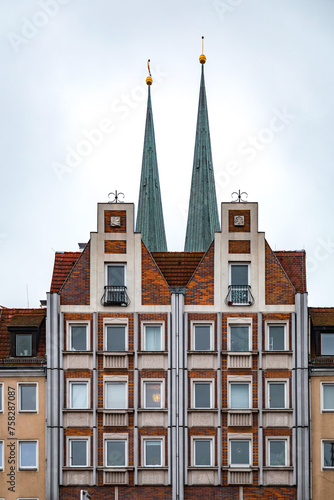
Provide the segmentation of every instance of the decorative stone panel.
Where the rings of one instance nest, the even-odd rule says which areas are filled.
[[[63,357],[64,369],[86,369],[93,370],[93,357],[92,353],[85,353],[79,354],[75,352],[64,352]]]
[[[79,411],[67,410],[63,410],[63,422],[64,428],[71,427],[93,427],[93,415],[92,411],[83,410]]]
[[[138,364],[139,370],[145,369],[145,370],[149,369],[168,370],[168,358],[167,353],[140,353],[138,356]]]
[[[252,484],[253,479],[251,470],[229,470],[228,473],[228,484],[238,484],[243,485]]]
[[[142,485],[156,485],[158,484],[163,485],[167,485],[168,483],[168,471],[164,469],[152,469],[146,468],[148,469],[140,469],[138,470],[138,474],[139,484]]]
[[[188,427],[217,427],[218,421],[217,411],[204,411],[192,410],[188,410]]]
[[[233,427],[241,426],[242,427],[246,427],[254,425],[253,424],[252,412],[246,412],[234,411],[228,413],[228,426]]]
[[[128,471],[124,470],[104,470],[103,473],[103,483],[107,485],[115,485],[122,484],[126,485],[129,481],[128,476]]]
[[[138,427],[168,427],[168,415],[167,410],[163,411],[155,410],[138,410]]]
[[[284,353],[266,352],[263,356],[263,370],[270,369],[287,369],[292,370],[292,353]]]
[[[233,353],[229,354],[228,355],[228,365],[227,363],[228,368],[233,369],[251,369],[252,367],[252,354],[248,353]]]
[[[70,469],[72,470],[67,469],[63,470],[63,484],[66,485],[91,485],[93,482],[93,472],[92,470],[88,470]]]
[[[103,414],[103,424],[105,427],[112,426],[118,427],[121,426],[128,426],[128,413],[126,412],[108,411],[104,411]]]
[[[218,470],[211,468],[194,469],[188,468],[188,484],[191,485],[218,485]]]
[[[293,469],[286,470],[282,469],[277,470],[278,469],[273,469],[264,470],[264,484],[267,485],[292,485],[293,483]]]
[[[285,427],[292,428],[292,410],[284,410],[263,410],[263,427]]]
[[[103,357],[103,368],[106,369],[128,369],[128,357],[127,353],[108,353],[104,352]]]

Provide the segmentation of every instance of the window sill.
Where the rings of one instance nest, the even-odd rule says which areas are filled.
[[[37,467],[33,467],[29,468],[20,467],[19,466],[18,471],[35,471],[35,472],[39,470]]]
[[[293,409],[291,408],[263,408],[262,410],[263,412],[272,413],[292,413],[293,411]]]
[[[291,466],[264,466],[263,469],[265,471],[276,471],[281,470],[288,471],[292,471],[295,469]]]
[[[61,470],[66,471],[76,471],[74,470],[81,471],[92,471],[95,469],[91,466],[65,466],[61,468],[63,469]]]
[[[138,471],[157,470],[168,470],[168,468],[169,467],[160,465],[152,466],[154,465],[151,465],[147,466],[140,466],[136,469],[138,469]]]
[[[63,408],[62,412],[77,413],[85,413],[87,412],[92,413],[94,410],[91,408]]]
[[[219,410],[216,408],[188,408],[188,412],[195,412],[193,413],[200,412],[208,412],[213,413],[211,412],[216,412]]]

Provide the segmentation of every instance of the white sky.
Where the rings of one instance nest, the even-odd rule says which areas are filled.
[[[169,251],[183,250],[191,176],[200,78],[201,35],[205,35],[205,72],[212,147],[218,202],[230,201],[232,192],[240,189],[248,193],[248,200],[259,202],[259,227],[274,250],[306,250],[309,262],[308,273],[309,304],[313,306],[334,306],[334,230],[333,226],[334,90],[333,48],[334,42],[334,0],[125,0],[118,2],[111,0],[0,0],[1,35],[0,54],[2,65],[1,92],[0,265],[0,305],[8,307],[27,307],[27,292],[30,307],[37,307],[50,286],[55,251],[76,251],[78,242],[88,242],[90,231],[96,231],[96,203],[108,201],[108,193],[117,190],[125,193],[125,201],[137,204],[140,176],[146,109],[146,62],[150,57],[153,80],[152,98],[161,190]],[[112,130],[101,134],[100,143],[92,146],[88,155],[77,157],[78,166],[70,168],[66,163],[67,151],[78,149],[86,134],[104,123],[106,118]],[[68,171],[56,174],[56,163],[65,165]],[[283,122],[273,117],[284,114]]]

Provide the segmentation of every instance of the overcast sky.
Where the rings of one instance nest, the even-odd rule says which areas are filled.
[[[122,0],[0,0],[1,35],[0,52],[2,66],[1,87],[0,270],[0,305],[10,307],[38,307],[50,286],[55,251],[77,251],[77,242],[88,242],[90,231],[96,231],[96,203],[108,201],[108,193],[117,190],[125,193],[125,200],[137,206],[146,110],[147,59],[151,58],[153,111],[164,215],[169,251],[183,250],[192,166],[200,77],[201,36],[205,35],[205,73],[211,137],[218,202],[231,201],[231,192],[239,190],[248,192],[248,200],[259,202],[259,227],[274,250],[307,250],[309,303],[313,306],[334,306],[334,227],[333,223],[334,95],[334,0]]]

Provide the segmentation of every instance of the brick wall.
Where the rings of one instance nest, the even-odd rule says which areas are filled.
[[[228,227],[229,232],[250,232],[251,228],[250,215],[250,210],[229,210],[229,229]],[[237,216],[243,216],[244,218],[244,226],[235,226],[234,223],[234,217]]]
[[[126,254],[127,250],[127,242],[122,240],[107,240],[103,243],[105,243],[105,247],[104,252],[107,253],[122,254]]]
[[[251,252],[251,241],[249,240],[229,240],[229,253],[232,254],[250,254]]]
[[[213,242],[196,270],[187,287],[185,297],[185,305],[214,305],[214,242]]]
[[[60,291],[60,301],[61,305],[90,305],[90,243],[88,243],[68,277]]]
[[[266,304],[295,304],[295,290],[289,279],[282,268],[267,242],[265,242],[265,290]]]
[[[106,210],[104,213],[104,232],[107,233],[126,233],[127,229],[126,228],[126,211],[124,210]],[[120,226],[111,226],[110,222],[111,218],[112,217],[120,217]]]
[[[143,243],[142,244],[142,281],[141,285],[142,293],[142,305],[170,305],[171,301],[171,296],[169,287],[156,264]]]

